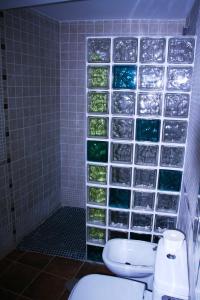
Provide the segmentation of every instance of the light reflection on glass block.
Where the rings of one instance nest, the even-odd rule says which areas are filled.
[[[161,114],[162,104],[162,94],[156,93],[139,93],[138,96],[138,104],[137,111],[138,115],[154,115],[156,116]]]
[[[158,163],[158,153],[159,147],[157,146],[144,145],[140,144],[136,144],[135,153],[135,164],[140,165],[157,165]]]
[[[108,101],[109,93],[107,92],[99,92],[91,91],[89,92],[88,93],[88,112],[91,113],[108,113]]]
[[[88,165],[88,179],[90,182],[94,182],[101,183],[103,184],[107,182],[107,167],[103,166],[95,165]]]
[[[135,120],[126,118],[127,119],[119,118],[112,118],[112,130],[111,132],[112,138],[117,139],[131,139],[131,141],[134,137],[134,121]]]
[[[135,102],[136,94],[132,92],[113,92],[112,97],[112,113],[115,114],[121,114],[130,115],[134,114],[135,110]]]
[[[187,64],[193,63],[194,57],[194,52],[195,42],[194,38],[171,38],[169,39],[168,56],[168,62],[171,63],[179,63],[177,64],[185,63],[189,63]]]
[[[115,185],[130,186],[131,184],[131,173],[132,169],[131,168],[121,167],[113,167],[112,165],[111,170],[111,174],[110,183]]]
[[[139,141],[145,141],[158,142],[160,138],[160,125],[161,121],[159,120],[141,119],[137,119],[136,122],[136,140]]]
[[[88,203],[91,203],[97,205],[106,205],[107,195],[107,190],[105,188],[95,187],[88,187]]]
[[[149,214],[146,214],[132,213],[131,228],[132,229],[136,231],[144,231],[148,232],[152,230],[152,227],[153,215]]]
[[[186,117],[188,116],[189,106],[189,95],[187,94],[167,93],[165,96],[165,107],[164,112],[165,116],[170,117]]]
[[[158,193],[157,197],[157,201],[156,210],[160,212],[173,213],[177,213],[178,209],[179,199],[179,195],[166,194]]]
[[[159,63],[163,63],[165,60],[165,54],[166,40],[163,38],[142,38],[140,44],[140,62],[143,63],[152,63],[156,62]]]
[[[105,225],[106,219],[106,210],[97,208],[93,208],[89,207],[88,210],[88,223],[90,223],[98,225]]]
[[[156,180],[157,172],[156,170],[148,169],[139,169],[135,168],[134,173],[134,187],[142,188],[153,189],[155,188],[156,184]]]
[[[113,89],[136,89],[137,79],[137,67],[133,65],[116,65],[114,66],[113,67]]]
[[[179,121],[169,120],[165,120],[163,124],[163,140],[164,142],[185,143],[186,139],[187,131],[187,121]]]
[[[133,203],[133,209],[136,210],[145,210],[149,211],[153,210],[154,206],[155,197],[155,193],[145,192],[140,192],[136,191],[134,192]]]
[[[114,45],[113,50],[114,48],[113,54],[113,58],[114,62],[129,62],[134,63],[137,61],[138,47],[138,39],[136,38],[115,38],[114,41]]]
[[[100,66],[96,67],[90,66],[88,68],[88,88],[94,88],[105,89],[109,88],[109,67],[107,66]]]
[[[155,232],[162,233],[167,229],[176,229],[176,217],[164,216],[156,215],[155,218],[155,224],[154,228]]]
[[[126,228],[124,229],[128,228],[129,220],[129,213],[127,212],[118,211],[114,211],[110,210],[109,213],[109,226],[119,228],[123,228],[121,229]]]
[[[177,91],[175,90],[185,91],[189,91],[191,90],[192,76],[193,68],[191,67],[168,67],[167,74],[167,89]]]
[[[139,76],[139,87],[140,89],[153,90],[161,90],[163,89],[164,71],[164,67],[150,66],[142,66],[140,67]]]
[[[161,158],[160,165],[163,166],[180,167],[184,166],[183,165],[184,155],[184,151],[185,151],[184,147],[172,147],[162,146],[161,149]]]
[[[133,150],[133,145],[131,144],[112,143],[111,143],[111,160],[112,162],[116,162],[121,163],[119,162],[126,163],[130,163],[132,162]]]
[[[87,241],[93,243],[99,244],[103,244],[104,246],[105,242],[105,230],[100,228],[92,227],[87,227],[87,237],[88,235]]]
[[[108,118],[98,117],[89,117],[88,120],[88,133],[89,137],[107,137],[108,135]]]
[[[87,48],[88,54],[88,62],[92,63],[99,62],[110,62],[110,50],[111,40],[108,38],[94,38],[96,39],[91,38],[89,39],[88,40],[88,50]]]

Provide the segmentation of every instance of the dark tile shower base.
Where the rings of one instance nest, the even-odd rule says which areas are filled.
[[[24,251],[31,251],[49,255],[58,256],[75,259],[82,260],[86,259],[86,243],[85,220],[85,209],[80,208],[68,207],[63,207],[56,212],[34,231],[29,235],[23,239],[21,243],[19,244],[18,249]]]

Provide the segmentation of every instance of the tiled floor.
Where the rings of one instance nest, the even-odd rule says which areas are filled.
[[[67,300],[71,290],[76,282],[82,277],[86,275],[95,273],[112,275],[106,268],[104,265],[69,259],[52,256],[49,256],[31,252],[26,252],[15,250],[2,260],[0,262],[0,299],[3,300],[59,300]]]

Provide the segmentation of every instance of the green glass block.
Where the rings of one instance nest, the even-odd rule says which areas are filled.
[[[89,117],[88,120],[88,131],[89,137],[107,137],[108,135],[108,118],[93,117]]]
[[[105,230],[100,228],[93,227],[89,227],[87,228],[88,236],[88,241],[94,243],[104,244],[105,242]]]
[[[89,181],[94,182],[102,183],[103,184],[107,182],[107,167],[104,166],[90,165],[88,167],[88,177]]]
[[[136,121],[136,140],[139,141],[145,141],[158,142],[160,137],[160,120],[156,120],[138,119]]]
[[[180,191],[182,178],[182,173],[181,171],[169,170],[165,170],[161,169],[163,170],[159,170],[159,177],[158,188],[159,190],[174,191]]]
[[[104,205],[106,204],[107,194],[107,190],[104,188],[92,187],[88,187],[88,197],[89,201],[87,202],[92,203],[93,203],[97,205]]]
[[[102,257],[103,247],[94,246],[88,245],[87,248],[87,259],[92,261],[99,262],[103,262]]]
[[[109,67],[107,66],[100,66],[96,67],[90,66],[88,68],[88,88],[93,88],[108,89],[109,87]]]
[[[107,92],[97,92],[91,91],[89,92],[88,93],[88,112],[91,113],[108,113],[108,101],[109,93]]]
[[[89,161],[104,162],[108,162],[108,142],[100,141],[87,141],[87,160]]]
[[[113,66],[113,88],[116,89],[136,89],[137,73],[137,67],[133,65],[117,65]]]
[[[88,222],[91,223],[99,225],[105,225],[106,217],[106,210],[97,208],[88,208]]]
[[[109,195],[109,206],[112,207],[128,209],[130,208],[130,204],[131,192],[130,190],[120,189],[110,188]]]

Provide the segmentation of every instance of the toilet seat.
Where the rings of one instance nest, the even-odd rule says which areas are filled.
[[[104,275],[92,274],[94,275],[88,275],[82,278],[75,286],[72,291],[68,300],[113,300],[111,299],[120,300],[142,300],[144,295],[145,288],[145,284],[130,280],[126,279],[120,278]]]

